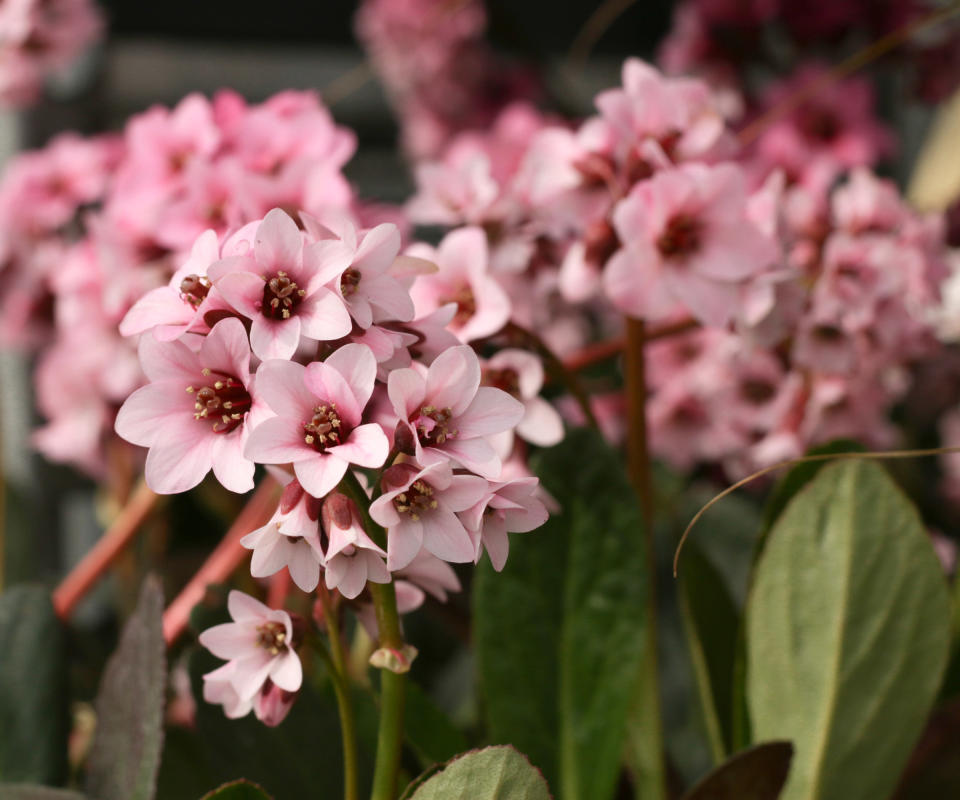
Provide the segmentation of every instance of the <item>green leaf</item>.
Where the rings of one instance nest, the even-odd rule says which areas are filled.
[[[546,782],[541,774],[526,758],[510,746],[495,746],[461,755],[452,761],[440,772],[431,777],[419,786],[410,800],[550,800],[550,794]]]
[[[486,562],[478,572],[474,596],[478,661],[492,737],[526,752],[568,800],[604,800],[613,794],[619,774],[630,704],[636,691],[645,646],[646,546],[638,505],[618,456],[595,432],[571,430],[563,444],[541,454],[536,467],[548,491],[563,502],[563,510],[534,532],[511,536],[511,554],[503,573],[495,574]]]
[[[763,531],[767,532],[771,529],[792,498],[812,480],[831,461],[821,460],[802,463],[795,466],[774,486],[764,509],[763,520]],[[855,440],[838,439],[810,449],[805,455],[830,455],[849,452],[865,452],[866,448]]]
[[[38,786],[23,784],[0,784],[0,800],[89,800],[85,795],[69,790],[51,788],[44,786]]]
[[[684,796],[683,800],[777,800],[787,779],[793,754],[793,747],[790,742],[774,741],[764,743],[738,753],[715,769],[699,782]]]
[[[936,556],[914,508],[880,467],[866,462],[846,461],[828,466],[792,500],[774,528],[760,560],[747,608],[748,700],[755,736],[762,739],[790,739],[797,749],[784,800],[872,800],[890,795],[925,721],[942,678],[949,649],[950,615],[948,591]]]
[[[907,767],[902,776],[894,800],[938,800],[960,797],[960,749],[956,746],[960,738],[960,700],[954,700],[938,708],[931,718],[923,735],[915,748]]]
[[[61,783],[66,777],[69,718],[64,631],[53,610],[48,589],[33,585],[15,585],[0,595],[0,641],[3,649],[0,658],[0,779],[12,782]]]
[[[224,785],[205,795],[201,800],[271,800],[270,796],[258,785],[249,781],[241,779]]]
[[[124,626],[117,649],[108,661],[95,703],[98,721],[88,761],[86,792],[99,800],[150,800],[154,797],[163,739],[163,715],[166,684],[165,645],[162,631],[163,595],[158,581],[151,577],[144,582],[136,610]]]
[[[678,583],[679,603],[691,661],[714,763],[720,764],[731,750],[732,738],[734,669],[739,625],[739,615],[724,581],[695,543],[690,543],[684,555],[684,562]]]

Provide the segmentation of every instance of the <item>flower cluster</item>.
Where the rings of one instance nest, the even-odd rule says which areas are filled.
[[[337,125],[312,92],[284,92],[252,107],[234,93],[224,91],[211,100],[191,94],[171,110],[157,106],[131,119],[120,136],[85,139],[66,133],[39,151],[26,153],[10,161],[0,187],[0,343],[30,348],[40,355],[35,379],[38,403],[48,424],[35,435],[36,446],[50,459],[74,464],[95,475],[102,475],[116,408],[142,380],[134,348],[117,333],[118,323],[145,293],[170,282],[179,312],[162,338],[187,327],[193,310],[205,315],[206,267],[212,261],[210,240],[262,217],[274,206],[317,213],[334,209],[359,220],[368,216],[340,171],[356,147],[353,133]],[[195,305],[184,308],[178,299],[183,281],[190,274],[200,277],[183,291]],[[139,324],[135,316],[126,319],[123,333],[134,332]],[[149,294],[150,302],[163,303],[164,292]],[[306,305],[312,307],[327,294],[321,293]],[[229,279],[236,288],[244,279],[240,276]]]
[[[488,291],[467,276],[483,276],[484,264],[458,274],[465,283],[451,284],[452,297],[428,287],[430,302],[422,301],[416,286],[445,274],[445,266],[484,256],[470,231],[453,233],[437,250],[439,269],[424,258],[426,249],[412,247],[402,256],[400,230],[390,222],[359,230],[343,213],[300,214],[301,225],[279,208],[221,238],[212,229],[202,234],[168,286],[150,291],[129,310],[120,329],[140,336],[139,359],[149,382],[127,398],[116,418],[116,430],[124,439],[147,448],[146,483],[157,493],[183,492],[195,486],[210,472],[230,491],[253,489],[255,464],[271,465],[286,484],[273,519],[241,540],[252,552],[251,574],[263,578],[286,568],[300,590],[314,592],[322,575],[327,589],[361,605],[368,602],[367,583],[389,583],[396,577],[435,594],[459,585],[448,563],[476,563],[485,549],[497,569],[502,569],[508,553],[508,533],[533,530],[546,520],[547,511],[516,452],[513,433],[540,444],[554,444],[563,434],[557,412],[538,396],[543,368],[531,353],[506,349],[484,362],[456,336],[482,315]],[[283,611],[268,612],[233,594],[230,608],[236,623],[206,632],[200,641],[230,663],[207,676],[205,694],[234,717],[253,709],[262,720],[275,723],[300,683],[289,620]],[[484,326],[486,335],[499,331],[506,319]],[[505,472],[502,459],[514,457],[512,470]],[[363,524],[366,512],[377,527]]]
[[[535,95],[536,85],[532,75],[514,66],[508,67],[497,59],[483,37],[487,22],[484,4],[478,0],[365,0],[359,7],[356,17],[356,32],[391,99],[401,126],[403,147],[413,159],[435,156],[454,134],[463,130],[487,127],[506,102]]]
[[[65,69],[101,36],[103,25],[96,3],[91,0],[15,0],[4,4],[0,14],[0,100],[4,105],[17,107],[29,104],[38,98],[48,77]]]
[[[507,301],[491,289],[485,314],[509,313],[512,321],[538,330],[559,353],[584,344],[593,329],[616,329],[614,310],[653,324],[699,329],[650,344],[649,415],[653,451],[682,469],[704,462],[721,462],[732,475],[802,453],[811,444],[847,435],[875,445],[890,444],[894,435],[887,413],[906,389],[906,369],[934,346],[930,319],[946,269],[943,220],[910,212],[893,185],[866,171],[892,144],[888,133],[873,120],[869,90],[863,84],[837,85],[817,97],[823,111],[816,121],[799,113],[771,125],[751,148],[740,148],[729,129],[718,96],[701,80],[665,77],[639,60],[625,62],[622,87],[598,94],[597,113],[574,129],[554,123],[522,105],[506,109],[489,132],[460,134],[438,160],[417,167],[418,193],[407,206],[413,221],[461,226],[446,236],[487,240],[490,272]],[[800,135],[801,124],[831,128],[832,136]],[[622,413],[615,405],[597,408],[602,424]],[[773,85],[770,97],[782,98],[796,87]],[[835,190],[834,182],[845,173],[849,179]]]

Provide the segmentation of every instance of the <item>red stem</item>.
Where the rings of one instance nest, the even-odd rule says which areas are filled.
[[[55,590],[52,598],[55,611],[61,619],[67,619],[90,589],[116,560],[132,540],[140,526],[160,499],[141,481],[126,504],[104,534],[62,581]]]
[[[567,369],[576,371],[620,354],[626,346],[626,337],[619,337],[588,345],[562,361]],[[672,323],[649,329],[645,336],[645,341],[649,342],[688,332],[699,327],[699,323],[693,319],[685,319],[678,322]]]
[[[279,487],[273,477],[267,476],[258,486],[221,541],[200,568],[166,610],[163,617],[163,629],[165,640],[168,646],[178,639],[186,628],[192,609],[202,600],[208,585],[223,582],[249,553],[240,543],[240,539],[248,533],[265,524],[269,519],[278,501]]]

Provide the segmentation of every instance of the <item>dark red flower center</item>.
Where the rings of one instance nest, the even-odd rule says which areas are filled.
[[[505,368],[501,369],[484,369],[481,383],[485,386],[496,388],[505,392],[516,398],[520,398],[520,391],[519,376],[516,370],[512,368]]]
[[[266,280],[264,287],[261,310],[264,316],[273,319],[289,319],[293,310],[300,304],[306,292],[283,271],[278,271],[275,276]]]
[[[180,289],[181,298],[195,308],[199,306],[209,293],[211,286],[210,281],[204,276],[200,276],[196,274],[190,274],[181,280]]]
[[[257,637],[256,642],[258,646],[266,650],[272,655],[277,655],[282,651],[286,650],[288,646],[286,628],[282,622],[271,621],[256,627]]]
[[[757,378],[748,378],[741,382],[741,393],[744,399],[753,404],[761,405],[769,401],[775,394],[775,388],[769,381]]]
[[[341,277],[340,284],[341,293],[344,297],[348,297],[356,292],[362,276],[359,271],[351,267],[345,270]]]
[[[396,496],[393,501],[395,507],[400,514],[410,514],[411,520],[418,521],[423,513],[436,508],[438,504],[434,496],[434,488],[421,479],[413,482],[410,487]]]
[[[245,414],[249,411],[252,401],[246,387],[237,378],[203,368],[204,376],[217,378],[211,384],[198,387],[188,386],[186,391],[195,395],[194,416],[196,420],[205,420],[210,422],[214,433],[229,433],[241,425]]]
[[[670,219],[657,241],[656,245],[661,254],[666,258],[681,258],[697,251],[700,247],[701,241],[702,227],[698,220],[687,215],[679,214]]]
[[[413,421],[421,446],[433,446],[442,445],[447,439],[455,437],[459,431],[451,428],[452,418],[452,411],[449,407],[441,409],[431,405],[425,405],[420,408],[420,412]]]
[[[347,433],[344,429],[344,424],[336,408],[336,404],[324,401],[314,407],[312,418],[308,421],[303,422],[303,428],[305,432],[304,441],[318,452],[323,453],[329,448],[340,445]]]
[[[475,315],[477,307],[475,296],[469,284],[465,284],[450,295],[441,299],[441,304],[454,302],[458,308],[452,321],[459,326],[463,326]]]

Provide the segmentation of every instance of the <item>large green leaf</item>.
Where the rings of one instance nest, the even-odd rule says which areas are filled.
[[[550,800],[549,790],[541,773],[530,764],[528,760],[511,746],[495,746],[461,755],[448,764],[444,769],[421,784],[412,795],[411,800]]]
[[[206,795],[200,800],[271,800],[268,794],[256,784],[246,780],[237,780],[224,785]]]
[[[880,467],[868,463],[848,461],[828,466],[792,500],[773,529],[758,566],[747,609],[748,699],[755,737],[762,739],[790,739],[797,748],[784,800],[871,800],[889,796],[922,728],[942,678],[949,647],[950,623],[949,596],[939,563],[913,507]]]
[[[511,553],[503,573],[497,574],[484,564],[474,584],[475,626],[479,667],[493,741],[512,744],[529,756],[567,800],[603,800],[612,796],[617,781],[624,744],[628,711],[636,690],[645,644],[645,603],[647,588],[643,526],[633,492],[617,455],[594,431],[570,431],[564,443],[543,453],[535,465],[546,487],[564,506],[538,531],[511,537]]]
[[[0,784],[0,800],[89,800],[86,796],[76,792],[62,789],[57,789],[44,786],[38,786],[23,784]]]
[[[683,800],[777,800],[786,782],[793,753],[793,746],[788,742],[777,741],[764,743],[738,753],[707,775],[684,796]]]
[[[692,541],[684,554],[683,570],[679,574],[678,588],[680,609],[707,733],[715,763],[720,764],[731,750],[732,740],[734,669],[740,620],[736,607],[722,578]]]
[[[54,784],[62,782],[66,775],[69,721],[64,632],[54,613],[48,589],[40,586],[17,585],[0,594],[0,641],[2,648],[0,659],[0,781]]]
[[[150,577],[144,582],[136,610],[124,626],[118,647],[107,664],[95,703],[98,721],[88,761],[86,787],[87,793],[98,800],[152,800],[155,794],[163,737],[163,717],[166,682],[165,645],[162,631],[163,595],[158,581]]]

